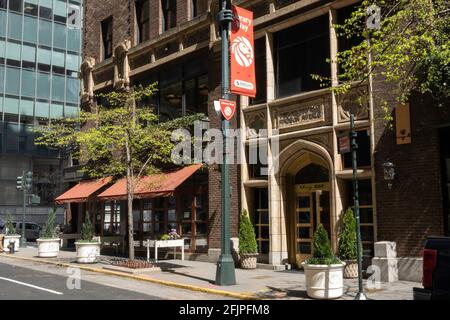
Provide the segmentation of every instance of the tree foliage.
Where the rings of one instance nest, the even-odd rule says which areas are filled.
[[[339,239],[338,248],[339,258],[346,260],[353,260],[357,259],[357,245],[356,224],[356,220],[353,212],[351,208],[348,208],[344,214],[341,221]]]
[[[44,239],[53,239],[58,237],[57,233],[56,232],[56,222],[55,224],[56,216],[56,209],[53,209],[49,214],[45,225],[42,232],[41,238]]]
[[[257,246],[255,231],[248,214],[246,210],[243,210],[240,217],[239,228],[239,254],[258,254],[258,244]]]
[[[134,198],[134,190],[142,176],[158,172],[165,166],[172,165],[171,152],[174,146],[171,137],[173,130],[182,128],[190,129],[195,120],[204,119],[204,114],[196,114],[161,123],[152,107],[145,105],[145,99],[154,95],[157,90],[157,83],[144,87],[140,85],[126,90],[97,94],[97,100],[103,102],[93,107],[93,110],[81,111],[78,117],[68,118],[53,121],[49,126],[37,128],[38,136],[36,140],[36,144],[64,151],[65,154],[69,153],[81,163],[81,171],[93,178],[112,176],[117,178],[127,177],[128,227],[129,257],[134,258],[132,203]]]
[[[17,232],[14,226],[11,215],[9,214],[7,214],[5,224],[5,234],[8,235],[17,235]]]
[[[89,242],[93,240],[94,234],[94,228],[90,220],[88,211],[87,213],[86,211],[85,220],[83,223],[81,231],[81,241],[85,242]]]
[[[313,256],[309,259],[307,261],[308,264],[325,264],[327,265],[341,262],[335,256],[332,251],[330,242],[327,231],[322,224],[319,224],[314,234],[313,239],[313,248],[314,246]]]
[[[367,80],[370,74],[374,77],[381,77],[391,85],[393,95],[399,103],[406,102],[413,91],[430,94],[441,106],[447,103],[450,96],[449,84],[450,78],[450,2],[445,0],[364,0],[344,23],[335,26],[339,37],[344,37],[348,39],[359,39],[358,43],[349,49],[339,52],[336,61],[340,68],[338,78],[340,86],[331,89],[343,95],[356,83],[361,83]],[[366,22],[369,17],[366,10],[372,5],[377,5],[381,10],[380,29],[368,29]],[[315,75],[314,78],[330,83],[331,79]],[[371,63],[369,63],[369,53],[371,53]],[[380,98],[383,104],[387,103]]]

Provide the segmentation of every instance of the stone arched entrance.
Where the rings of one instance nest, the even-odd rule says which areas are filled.
[[[283,213],[286,228],[285,236],[287,251],[287,257],[290,264],[298,266],[313,253],[313,245],[312,240],[313,234],[319,224],[323,224],[328,232],[333,245],[335,240],[334,176],[333,163],[331,157],[326,149],[319,145],[305,140],[298,140],[290,145],[281,152],[279,158],[279,171],[278,180],[283,198],[281,209]]]

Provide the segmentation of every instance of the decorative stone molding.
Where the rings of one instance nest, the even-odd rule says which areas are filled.
[[[301,127],[298,129],[304,129],[307,127],[322,125],[326,123],[330,109],[329,99],[321,98],[312,100],[295,104],[285,107],[280,107],[275,110],[272,115],[275,120],[275,127],[280,130]]]
[[[86,57],[81,65],[80,70],[81,90],[80,95],[82,103],[86,103],[92,101],[94,96],[94,89],[93,91],[94,84],[92,71],[95,64],[95,59],[91,57]]]
[[[124,89],[128,87],[130,83],[129,72],[130,74],[130,68],[128,58],[128,52],[131,47],[131,40],[126,40],[114,49],[114,89]]]
[[[367,119],[369,106],[368,99],[368,92],[366,86],[362,86],[360,87],[354,88],[345,94],[338,96],[338,122],[349,122],[351,111],[355,114],[355,120]]]
[[[247,127],[246,133],[247,139],[251,139],[256,138],[260,136],[259,130],[262,129],[267,129],[267,120],[266,111],[264,110],[257,110],[259,111],[249,112],[245,114]]]

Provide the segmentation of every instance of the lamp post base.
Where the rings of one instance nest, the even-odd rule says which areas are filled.
[[[362,292],[358,292],[354,300],[367,300],[367,296],[363,293]]]
[[[216,280],[216,285],[224,286],[229,285],[234,285],[236,284],[235,273],[235,263],[233,258],[231,254],[221,254],[217,263]]]

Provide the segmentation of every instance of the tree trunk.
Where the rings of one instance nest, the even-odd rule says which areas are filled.
[[[134,248],[133,222],[133,212],[132,208],[133,204],[133,187],[131,162],[131,158],[130,151],[128,143],[126,144],[127,160],[127,200],[128,234],[129,256],[129,259],[135,259]]]

